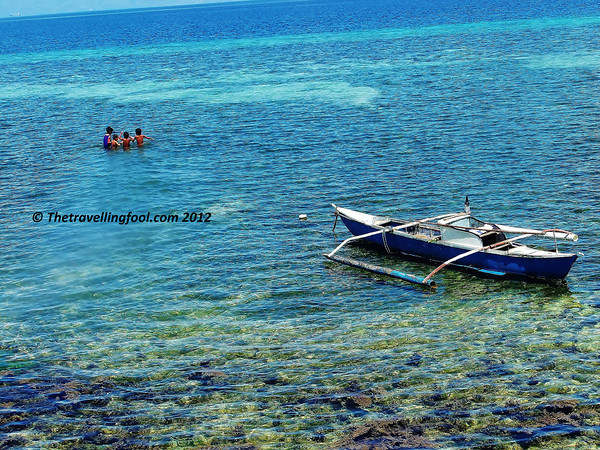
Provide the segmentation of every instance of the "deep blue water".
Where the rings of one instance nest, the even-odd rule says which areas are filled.
[[[0,446],[153,445],[291,447],[337,446],[354,427],[398,416],[422,425],[429,443],[446,447],[524,444],[554,447],[599,445],[597,417],[542,424],[524,420],[522,410],[541,411],[550,404],[569,402],[598,411],[600,253],[599,150],[600,6],[593,2],[427,1],[324,1],[225,4],[0,20]],[[411,219],[460,210],[467,194],[476,217],[497,222],[538,228],[561,227],[580,234],[577,245],[563,247],[582,253],[563,285],[554,286],[484,279],[448,270],[435,277],[441,288],[434,292],[326,262],[322,256],[349,234],[339,226],[333,235],[332,204]],[[49,221],[50,214],[102,214],[179,215],[179,223],[62,223]],[[141,149],[104,151],[101,144],[105,126],[131,132],[139,126],[154,139]],[[393,259],[362,247],[352,247],[349,255],[425,275],[432,267]],[[182,223],[185,213],[211,213],[210,222]],[[31,219],[36,211],[45,216],[38,224]]]

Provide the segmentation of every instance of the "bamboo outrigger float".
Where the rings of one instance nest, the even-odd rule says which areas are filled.
[[[414,221],[407,221],[371,215],[332,205],[335,209],[336,221],[339,217],[354,236],[345,240],[332,251],[324,256],[330,260],[419,284],[435,287],[433,276],[447,266],[464,269],[489,276],[548,281],[564,279],[577,258],[576,254],[558,252],[557,240],[577,241],[577,234],[558,229],[538,230],[500,225],[481,221],[472,216],[467,198],[464,212],[447,214]],[[422,259],[439,265],[427,275],[422,277],[336,255],[347,244],[357,240],[362,240],[384,247],[387,252]],[[534,236],[553,238],[555,242],[555,251],[543,250],[526,246],[516,242]],[[508,239],[505,234],[517,234]]]

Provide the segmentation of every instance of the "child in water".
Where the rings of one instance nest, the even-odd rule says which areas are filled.
[[[111,143],[111,147],[114,149],[118,148],[120,144],[119,139],[120,141],[120,137],[117,134],[113,134],[113,137]]]
[[[124,137],[120,138],[120,139],[123,145],[124,150],[125,149],[129,149],[132,141],[134,141],[134,138],[130,137],[129,133],[127,132],[123,132],[122,135]]]
[[[108,126],[106,129],[106,134],[104,135],[103,144],[104,148],[106,149],[111,148],[112,144],[112,142],[111,135],[113,131],[112,127]]]
[[[137,128],[135,131],[136,133],[135,140],[138,146],[142,146],[143,144],[144,138],[152,140],[154,140],[154,139],[148,136],[142,134],[142,132],[141,128]]]

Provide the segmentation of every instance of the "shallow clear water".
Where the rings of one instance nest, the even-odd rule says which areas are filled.
[[[438,446],[466,446],[518,443],[517,424],[496,411],[510,403],[532,408],[562,399],[598,405],[600,255],[596,247],[600,230],[598,185],[600,139],[597,91],[600,70],[598,6],[572,1],[552,10],[538,2],[473,4],[343,1],[221,5],[0,21],[0,165],[2,211],[0,237],[0,444],[22,446],[113,444],[304,446],[336,446],[353,427],[389,417],[445,417],[460,421],[448,429],[428,429],[426,435]],[[583,253],[563,285],[553,286],[483,279],[449,270],[436,276],[440,288],[433,292],[328,262],[321,256],[349,234],[339,225],[334,235],[331,202],[364,211],[407,218],[424,217],[461,209],[466,194],[478,218],[516,225],[565,228],[580,234],[575,250]],[[180,215],[178,223],[49,223],[52,214]],[[591,421],[574,433],[567,427],[538,430],[540,443],[557,446],[598,444],[598,423]],[[106,125],[131,132],[138,126],[155,139],[139,150],[104,152],[100,142]],[[348,254],[415,273],[427,273],[432,267],[398,260],[355,246]],[[182,223],[184,213],[211,213],[210,222]],[[347,399],[354,394],[369,398],[356,406]],[[40,223],[32,221],[34,211],[45,215]]]

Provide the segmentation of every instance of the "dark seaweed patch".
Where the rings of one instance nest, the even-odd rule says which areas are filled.
[[[203,401],[216,390],[229,388],[224,373],[204,365],[200,368],[195,367],[185,371],[188,380],[195,381],[183,394],[176,386],[167,385],[157,389],[153,380],[122,377],[97,377],[74,379],[66,377],[38,378],[29,374],[0,373],[0,448],[17,446],[36,447],[36,443],[28,439],[29,435],[44,435],[48,441],[45,446],[71,447],[86,446],[108,446],[112,448],[146,448],[157,445],[157,439],[161,445],[168,443],[164,438],[151,434],[152,427],[193,419],[168,416],[155,416],[147,411],[139,409],[139,402],[146,404],[180,404],[192,403],[196,399]],[[222,443],[229,444],[246,439],[246,433],[237,428]],[[183,438],[183,442],[193,442],[193,437]],[[36,430],[33,434],[25,431]]]

